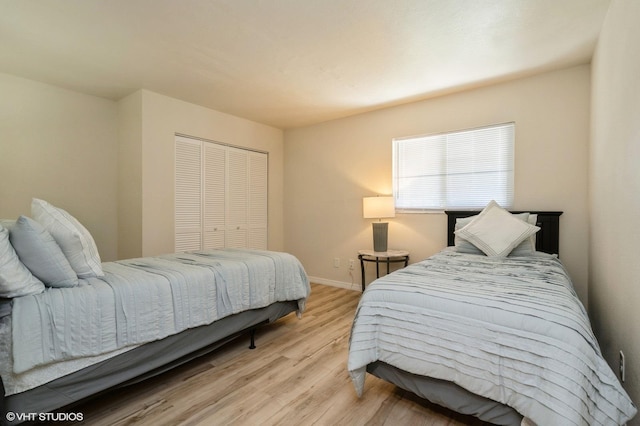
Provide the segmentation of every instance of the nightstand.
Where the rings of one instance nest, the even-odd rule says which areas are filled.
[[[409,256],[409,252],[404,250],[389,250],[385,252],[376,252],[372,250],[358,250],[358,256],[361,265],[362,281],[362,290],[364,293],[365,287],[365,273],[364,262],[376,262],[376,277],[379,278],[379,262],[386,263],[387,269],[387,274],[389,273],[390,263],[403,262],[405,267],[408,266]]]

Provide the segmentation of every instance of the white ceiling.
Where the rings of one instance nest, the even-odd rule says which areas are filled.
[[[281,128],[296,127],[545,71],[589,62],[610,0],[38,0],[0,0],[0,71],[86,93],[116,100],[141,88]]]

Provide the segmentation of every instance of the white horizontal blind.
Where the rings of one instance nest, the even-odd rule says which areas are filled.
[[[440,134],[397,139],[393,139],[393,183],[396,208],[402,210],[431,210],[479,208],[494,200],[504,207],[513,207],[514,169],[514,145],[515,127],[514,122],[468,130]]]

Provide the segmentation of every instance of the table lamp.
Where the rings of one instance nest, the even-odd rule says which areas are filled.
[[[374,252],[387,252],[388,230],[388,222],[381,222],[382,217],[383,218],[395,217],[395,211],[394,198],[391,196],[379,196],[375,197],[363,197],[363,216],[365,219],[370,218],[375,218],[379,219],[379,222],[372,222],[373,233]]]

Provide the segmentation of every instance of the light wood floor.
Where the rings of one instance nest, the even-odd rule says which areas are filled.
[[[312,285],[312,293],[302,320],[292,314],[274,323],[262,327],[257,331],[256,349],[248,350],[248,337],[242,337],[211,353],[153,379],[99,396],[67,411],[83,413],[86,425],[123,425],[130,424],[153,425],[454,425],[485,425],[477,419],[456,414],[426,402],[405,391],[368,374],[363,397],[357,398],[346,368],[350,327],[361,293],[322,285]]]

